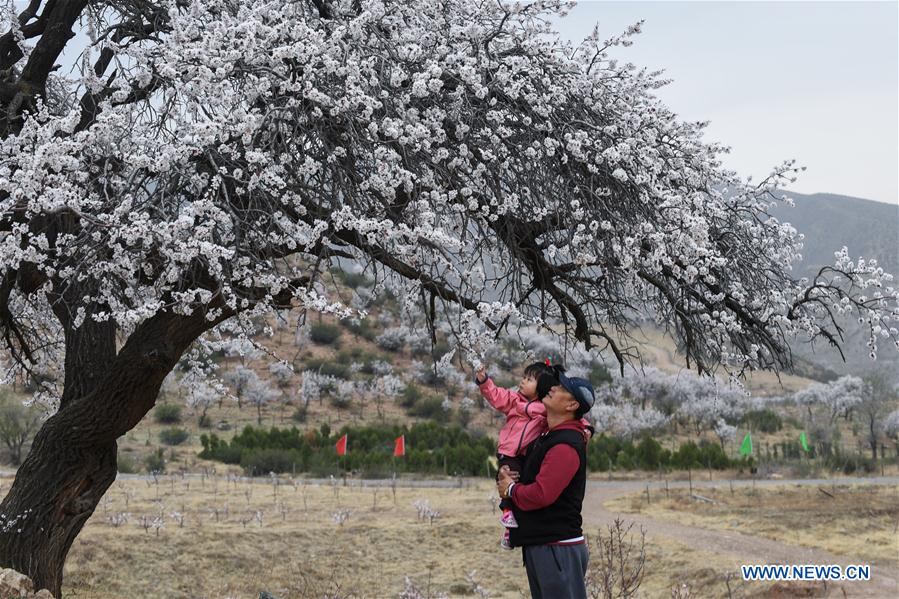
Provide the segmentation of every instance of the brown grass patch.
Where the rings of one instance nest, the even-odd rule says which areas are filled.
[[[896,488],[887,486],[861,485],[844,486],[828,485],[820,487],[792,485],[762,488],[735,488],[732,493],[729,488],[700,489],[695,492],[716,502],[710,503],[690,499],[686,489],[672,489],[668,499],[656,492],[651,504],[647,505],[645,494],[634,494],[607,502],[610,509],[643,514],[653,518],[673,520],[686,525],[751,534],[791,544],[824,549],[836,554],[875,560],[897,560],[899,556],[899,538],[896,533],[899,520],[899,493]]]

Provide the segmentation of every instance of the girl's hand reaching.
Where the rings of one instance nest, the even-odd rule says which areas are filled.
[[[476,375],[476,380],[479,385],[485,382],[487,378],[485,366],[482,364],[480,364],[477,370]]]

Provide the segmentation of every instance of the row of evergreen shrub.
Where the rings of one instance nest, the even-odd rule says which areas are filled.
[[[333,434],[326,424],[319,430],[300,431],[295,426],[287,429],[272,428],[268,430],[247,426],[229,442],[222,440],[215,434],[203,434],[200,438],[203,448],[198,457],[241,465],[249,475],[264,475],[270,472],[306,472],[316,475],[325,475],[347,470],[356,470],[367,476],[388,476],[393,472],[415,472],[427,474],[474,475],[486,474],[488,457],[495,454],[494,441],[488,437],[475,435],[456,426],[444,427],[432,421],[408,426],[387,426],[345,427]],[[347,455],[338,458],[334,445],[343,434],[348,434],[349,443]],[[406,456],[393,457],[394,439],[405,434]]]
[[[751,464],[745,459],[730,459],[719,444],[703,440],[698,444],[692,441],[685,442],[675,451],[663,448],[660,443],[650,437],[645,437],[636,443],[602,434],[592,439],[588,447],[588,468],[593,471],[624,470],[679,470],[709,468],[718,470],[730,468],[747,467]]]

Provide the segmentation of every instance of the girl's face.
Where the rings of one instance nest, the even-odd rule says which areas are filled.
[[[536,399],[537,379],[533,375],[525,374],[520,381],[518,389],[521,394],[529,399]]]

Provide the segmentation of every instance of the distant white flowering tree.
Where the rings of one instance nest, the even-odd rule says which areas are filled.
[[[282,407],[286,405],[288,390],[292,388],[295,378],[295,373],[292,367],[284,361],[278,361],[269,364],[269,372],[272,376],[273,381],[275,382],[282,395],[281,402]],[[281,415],[283,421],[283,410]]]
[[[726,442],[732,441],[736,435],[737,429],[735,426],[730,425],[722,418],[718,418],[714,428],[715,435],[717,436],[722,447],[723,448]]]
[[[237,365],[231,370],[225,373],[224,380],[233,387],[239,410],[242,407],[242,402],[250,388],[258,383],[259,379],[258,375],[255,370],[243,365]]]
[[[328,299],[320,276],[338,255],[361,262],[375,281],[392,272],[402,288],[397,301],[422,303],[431,327],[443,321],[467,348],[482,352],[498,331],[525,323],[560,322],[567,337],[606,349],[622,363],[634,356],[626,334],[642,312],[665,324],[696,369],[782,367],[791,363],[787,340],[798,335],[841,343],[837,317],[851,312],[869,328],[872,355],[882,337],[896,340],[897,299],[889,278],[873,261],[853,260],[845,250],[810,280],[794,280],[790,271],[802,244],[796,230],[768,215],[777,190],[798,170],[787,162],[759,183],[746,183],[720,166],[721,147],[702,142],[702,124],[680,122],[652,93],[664,82],[657,75],[614,60],[609,51],[639,29],[604,42],[596,33],[576,47],[560,40],[547,23],[569,4],[554,0],[523,4],[469,0],[264,0],[256,3],[227,0],[33,0],[17,15],[7,3],[0,14],[8,25],[0,45],[0,328],[9,376],[32,377],[56,412],[43,424],[0,509],[7,516],[32,511],[20,529],[0,532],[0,565],[17,568],[58,596],[68,548],[116,476],[116,442],[152,409],[163,380],[190,346],[237,322],[246,329],[273,310],[308,309],[350,317],[351,310]],[[77,23],[91,40],[74,77],[55,69]]]
[[[384,415],[383,409],[385,400],[390,399],[394,399],[400,395],[405,390],[406,386],[400,377],[391,373],[392,371],[377,373],[381,375],[371,381],[368,390],[374,397],[379,417],[383,419]]]
[[[381,335],[376,337],[375,341],[377,345],[383,349],[390,351],[400,351],[406,344],[409,334],[409,330],[404,327],[396,327],[385,330]]]
[[[262,425],[262,408],[277,401],[282,396],[276,389],[272,388],[270,381],[261,378],[257,376],[249,382],[245,392],[245,396],[249,403],[256,407],[257,415],[257,424]]]
[[[886,420],[891,406],[895,404],[899,392],[894,379],[895,374],[880,370],[871,370],[862,377],[861,399],[857,407],[858,416],[864,428],[863,437],[872,453],[872,459],[877,460],[877,446],[885,432]],[[885,459],[885,454],[880,456]]]
[[[195,410],[200,412],[200,417],[201,423],[206,416],[209,408],[220,402],[220,398],[227,394],[226,390],[212,382],[205,379],[190,381],[187,387],[187,397],[186,402],[188,406]],[[182,381],[186,383],[189,381]]]
[[[822,407],[826,410],[829,425],[833,426],[838,417],[845,417],[862,402],[862,396],[864,385],[862,378],[850,375],[846,375],[828,383],[814,383],[800,390],[793,394],[793,400],[797,405],[806,409],[807,418],[811,420],[813,416],[813,408]]]
[[[642,409],[638,406],[629,402],[621,403],[605,403],[597,405],[591,410],[591,415],[596,421],[597,430],[607,432],[624,439],[633,439],[647,433],[651,433],[666,424],[668,418],[656,409],[649,407]]]
[[[301,372],[301,384],[299,390],[300,399],[304,406],[308,406],[309,402],[317,400],[321,404],[323,400],[323,394],[336,388],[336,378],[330,375],[324,375],[317,371],[309,370]]]

